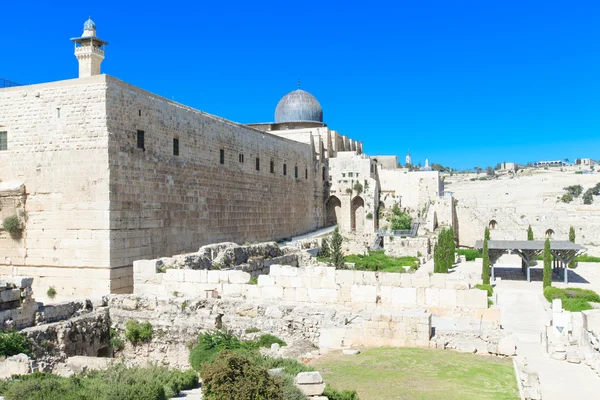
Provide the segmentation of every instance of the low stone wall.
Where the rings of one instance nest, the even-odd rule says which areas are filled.
[[[406,309],[427,307],[449,309],[487,309],[487,295],[485,291],[470,288],[470,284],[461,279],[454,279],[450,274],[431,274],[389,273],[348,270],[337,270],[331,267],[311,266],[297,268],[291,266],[271,265],[269,275],[259,275],[257,285],[248,284],[250,275],[241,271],[169,270],[164,274],[156,273],[156,265],[154,261],[135,261],[134,266],[135,295],[155,295],[164,297],[185,296],[207,298],[213,297],[259,299],[266,299],[298,303],[349,305],[363,309],[374,309],[379,306],[393,306]]]
[[[237,270],[241,270],[247,272],[256,277],[262,274],[269,274],[270,266],[276,264],[289,265],[294,267],[298,266],[298,254],[290,254],[282,256],[266,259],[259,258],[255,259],[250,259],[247,263],[236,266],[231,269]]]
[[[217,328],[224,328],[243,338],[247,337],[246,329],[252,328],[281,337],[290,345],[306,342],[322,351],[359,346],[429,346],[431,315],[424,310],[398,311],[392,309],[372,311],[358,311],[351,307],[320,304],[297,304],[257,299],[218,299],[158,298],[154,296],[109,296],[108,304],[113,325],[122,336],[128,320],[149,321],[152,325],[154,334],[152,341],[134,346],[127,342],[117,356],[126,361],[145,363],[149,360],[180,368],[189,367],[189,348],[197,339],[199,333]]]
[[[430,238],[426,237],[405,238],[390,236],[384,236],[384,242],[383,247],[386,255],[393,257],[416,256],[424,257],[429,259],[432,252],[432,244]]]
[[[33,325],[35,321],[35,314],[38,310],[38,306],[32,296],[33,292],[31,288],[33,282],[33,278],[16,276],[0,278],[0,330],[20,329]]]

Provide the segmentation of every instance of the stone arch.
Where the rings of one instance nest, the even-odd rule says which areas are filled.
[[[335,196],[330,196],[326,203],[326,218],[327,218],[326,222],[327,226],[335,225],[338,224],[341,219],[341,202],[339,198]]]
[[[364,200],[360,196],[356,196],[351,203],[351,229],[354,231],[363,232],[365,223],[364,224],[365,214]]]
[[[493,220],[490,220],[488,226],[491,230],[495,229],[498,225],[497,221],[495,219],[491,219]]]
[[[546,238],[552,238],[552,236],[556,233],[552,230],[554,229],[547,229],[545,233]]]

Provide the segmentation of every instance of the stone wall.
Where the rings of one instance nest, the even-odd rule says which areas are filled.
[[[385,254],[391,257],[401,257],[408,256],[419,257],[420,252],[420,257],[424,257],[428,258],[432,253],[432,244],[430,238],[426,237],[404,238],[392,236],[384,236],[383,249],[384,247]]]
[[[42,84],[0,89],[0,130],[8,132],[8,151],[0,151],[0,180],[7,182],[19,182],[26,189],[19,209],[27,213],[22,238],[14,240],[0,231],[0,274],[35,276],[34,289],[39,296],[51,286],[55,286],[61,295],[75,295],[116,291],[132,284],[131,280],[120,281],[111,275],[108,206],[109,197],[108,136],[106,121],[106,82],[103,76]]]
[[[336,270],[331,267],[316,266],[296,267],[277,265],[271,265],[269,275],[259,275],[257,285],[248,284],[251,275],[241,271],[195,270],[167,270],[165,274],[158,273],[156,260],[134,262],[135,294],[171,297],[178,295],[205,298],[219,297],[224,298],[265,299],[301,304],[302,303],[351,306],[360,309],[374,309],[378,307],[411,308],[432,308],[487,309],[487,292],[473,288],[460,277],[454,279],[452,275],[438,274],[383,273],[379,272],[346,270]]]
[[[240,243],[284,238],[314,230],[322,224],[323,210],[323,190],[313,184],[321,174],[312,146],[282,138],[216,117],[157,96],[111,77],[107,77],[107,122],[109,135],[110,195],[110,256],[112,265],[130,265],[134,260],[191,251],[199,245],[223,241],[231,241]],[[137,149],[136,138],[138,129],[144,131],[146,149]],[[179,156],[173,155],[173,139],[179,140]],[[259,157],[259,171],[255,168]],[[275,170],[270,171],[271,160]]]
[[[117,296],[111,295],[108,304],[113,325],[121,335],[128,320],[150,321],[154,334],[151,342],[135,346],[126,343],[124,349],[117,354],[123,360],[145,364],[149,360],[174,367],[189,367],[189,348],[197,339],[199,333],[222,327],[243,338],[247,338],[246,329],[251,328],[259,329],[263,333],[270,333],[282,338],[291,346],[318,347],[323,353],[329,350],[359,346],[429,346],[431,314],[422,311],[380,311],[374,312],[358,311],[353,308],[319,304],[274,303],[270,300],[252,299],[223,299],[157,298],[153,296]]]
[[[439,172],[435,171],[414,171],[410,172],[405,169],[388,169],[379,167],[378,173],[381,190],[381,197],[386,207],[390,207],[395,202],[399,202],[401,207],[419,210],[423,209],[430,200],[435,199],[443,193],[443,184],[440,179]]]

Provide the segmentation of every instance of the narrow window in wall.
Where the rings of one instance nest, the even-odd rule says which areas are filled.
[[[287,175],[287,166],[284,162],[283,167],[283,175]]]
[[[342,177],[345,177],[347,175],[344,173],[342,173]]]
[[[8,150],[7,141],[7,132],[5,131],[0,131],[0,151],[6,151]]]
[[[60,118],[60,108],[57,108],[57,118],[61,119]]]
[[[260,159],[258,156],[256,159],[256,169],[257,171],[260,170]]]
[[[145,132],[142,130],[137,130],[137,148],[139,148],[143,150],[145,150]]]
[[[270,172],[273,173],[274,173],[274,162],[272,159],[270,162]]]
[[[220,149],[220,164],[224,164],[225,162],[225,156],[224,149]]]
[[[308,170],[309,169],[305,168],[305,179],[308,179]]]
[[[175,156],[179,156],[179,138],[173,138],[173,155]]]
[[[326,179],[326,170],[324,166],[322,169],[322,180],[325,181]]]
[[[348,175],[348,177],[353,177],[353,173],[351,172],[349,172]]]
[[[238,159],[239,157],[239,162],[242,163],[244,162],[244,155],[241,153],[240,152]]]
[[[298,166],[295,166],[295,172],[294,170],[295,174],[295,178],[298,179]]]
[[[139,111],[139,115],[141,118],[142,113],[141,112],[141,108]]]

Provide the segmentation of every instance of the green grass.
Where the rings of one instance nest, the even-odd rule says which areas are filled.
[[[518,399],[518,390],[511,359],[475,355],[444,350],[403,348],[375,348],[365,350],[359,355],[351,357],[333,353],[322,356],[310,365],[321,372],[325,381],[339,389],[356,390],[361,399],[393,400],[404,399],[484,400],[489,399],[499,400]]]
[[[482,254],[477,250],[473,249],[456,249],[456,252],[460,255],[466,256],[465,257],[467,262],[468,261],[472,261],[476,259],[477,258],[482,258]]]
[[[591,290],[576,288],[571,288],[563,289],[551,287],[544,288],[544,296],[550,303],[554,299],[561,299],[562,303],[563,309],[567,311],[576,312],[592,309],[593,308],[588,302],[593,302],[600,303],[600,297],[598,294]]]
[[[585,254],[575,258],[575,261],[580,262],[591,262],[600,263],[600,257],[592,256]]]
[[[368,256],[358,255],[350,255],[345,257],[345,261],[349,263],[354,263],[356,270],[378,271],[387,272],[405,272],[404,266],[410,266],[410,270],[416,270],[418,267],[418,258],[409,256],[396,258],[385,255],[383,249],[378,251],[370,251]]]

